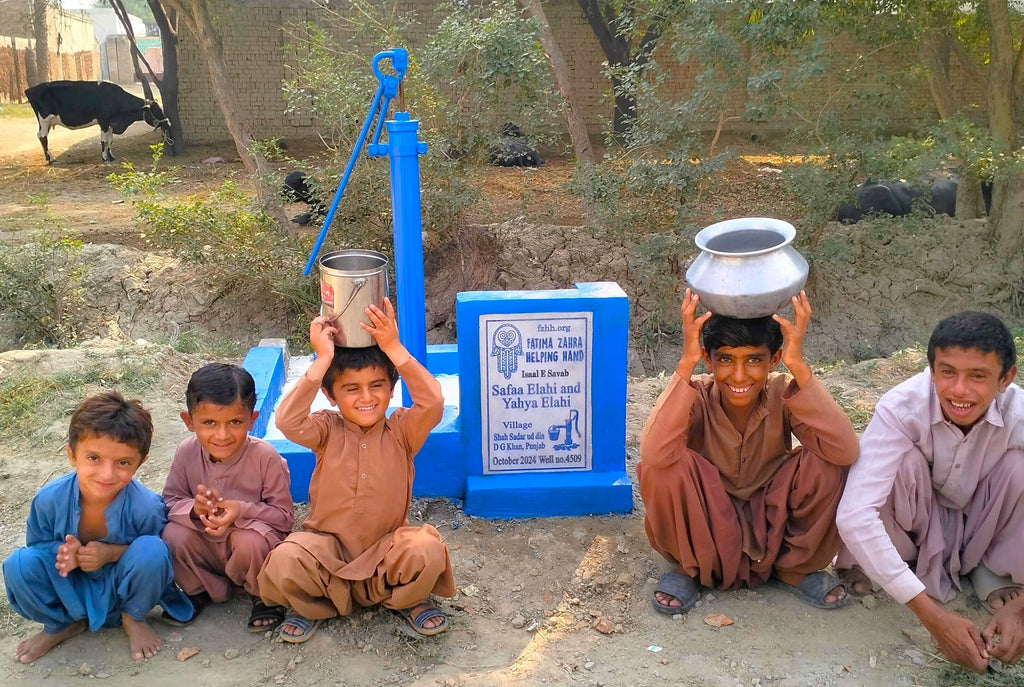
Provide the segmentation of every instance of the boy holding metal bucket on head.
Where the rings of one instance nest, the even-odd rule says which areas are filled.
[[[683,347],[681,359],[643,429],[637,473],[646,510],[645,527],[651,545],[675,566],[660,578],[651,601],[656,611],[668,614],[686,613],[697,602],[701,586],[722,589],[754,587],[770,581],[818,608],[832,609],[848,602],[843,584],[825,570],[841,546],[834,519],[849,466],[858,456],[858,438],[849,420],[803,359],[803,343],[812,308],[803,290],[791,298],[795,313],[792,321],[777,315],[742,320],[708,312],[697,316],[699,296],[687,289],[682,306]],[[692,377],[695,367],[702,359],[712,374]],[[791,374],[772,372],[781,360]],[[793,447],[793,434],[801,444]]]
[[[336,329],[326,315],[310,322],[310,341],[317,358],[277,408],[276,425],[288,439],[313,450],[317,461],[310,484],[310,513],[300,532],[292,533],[271,552],[258,576],[261,595],[266,603],[283,605],[290,609],[281,628],[282,640],[301,644],[312,636],[325,618],[350,614],[355,607],[380,604],[401,614],[419,635],[435,635],[447,629],[447,616],[429,601],[429,595],[454,596],[455,588],[448,552],[434,526],[410,527],[407,517],[414,475],[414,456],[442,417],[444,402],[440,385],[400,342],[392,304],[386,297],[382,309],[368,304],[361,326],[377,344],[366,348],[335,347]],[[386,411],[400,373],[413,402],[411,408],[399,408],[386,418]],[[308,412],[320,387],[336,410]]]

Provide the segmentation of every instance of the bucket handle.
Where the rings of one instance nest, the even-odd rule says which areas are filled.
[[[359,291],[367,282],[366,278],[353,279],[353,288],[349,297],[345,304],[342,307],[338,314],[327,323],[332,324],[340,318],[351,304]]]

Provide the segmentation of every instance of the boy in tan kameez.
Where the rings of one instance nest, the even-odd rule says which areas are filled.
[[[756,586],[770,581],[818,608],[837,608],[848,601],[843,585],[825,570],[841,546],[834,519],[848,467],[858,456],[857,436],[850,422],[803,359],[803,341],[812,310],[804,292],[793,298],[794,322],[777,316],[745,320],[695,313],[699,298],[687,290],[682,307],[683,350],[680,362],[650,416],[642,434],[637,474],[646,511],[645,528],[652,546],[676,567],[660,579],[651,602],[656,610],[668,614],[686,613],[697,602],[700,586],[728,589]],[[695,367],[702,359],[713,374],[691,378]],[[786,363],[791,375],[772,373],[779,361]],[[793,447],[794,433],[802,445]]]
[[[355,606],[383,605],[400,613],[420,635],[435,635],[447,629],[447,616],[429,601],[429,595],[454,596],[455,588],[448,552],[434,526],[410,527],[407,517],[414,475],[413,458],[442,417],[444,401],[439,384],[399,341],[392,304],[385,298],[385,312],[372,305],[365,309],[371,324],[360,324],[378,344],[367,348],[335,348],[333,337],[336,331],[327,317],[318,317],[310,324],[310,341],[317,358],[277,408],[276,424],[287,438],[314,451],[316,463],[310,484],[310,512],[300,531],[290,535],[270,553],[257,578],[264,602],[291,608],[281,627],[281,638],[294,644],[308,640],[325,618],[350,614]],[[385,416],[399,372],[412,399],[413,407],[396,409],[389,418]],[[329,401],[339,409],[309,413],[310,407],[321,385]]]

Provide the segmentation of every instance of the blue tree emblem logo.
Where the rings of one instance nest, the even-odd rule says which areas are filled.
[[[518,356],[523,354],[521,334],[517,327],[510,323],[506,323],[499,326],[495,331],[492,338],[492,348],[489,356],[497,358],[497,370],[508,380],[518,370]]]

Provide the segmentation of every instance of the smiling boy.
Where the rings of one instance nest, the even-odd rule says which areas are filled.
[[[336,348],[333,339],[336,330],[327,317],[317,317],[310,323],[310,342],[316,354],[315,360],[282,401],[276,413],[277,426],[287,438],[314,451],[316,462],[309,488],[310,510],[300,532],[292,533],[271,552],[258,576],[263,601],[291,609],[281,627],[281,639],[296,644],[309,640],[324,619],[352,613],[355,608],[380,604],[397,612],[421,635],[435,635],[447,629],[446,614],[429,601],[429,595],[453,596],[455,589],[449,555],[435,527],[410,525],[407,515],[411,500],[415,455],[443,415],[444,401],[439,383],[400,343],[391,301],[384,299],[385,311],[371,305],[364,310],[371,324],[361,323],[378,344],[367,348]],[[399,372],[412,399],[413,405],[386,415]],[[320,388],[337,410],[308,412]]]
[[[186,596],[174,586],[172,565],[167,547],[159,537],[167,517],[162,499],[133,478],[148,455],[153,429],[150,415],[137,400],[127,401],[114,391],[87,398],[73,413],[65,449],[74,471],[45,484],[33,498],[27,524],[26,546],[15,550],[2,564],[9,603],[16,612],[43,625],[42,631],[17,645],[15,660],[29,664],[75,634],[121,625],[126,634],[133,659],[151,658],[160,650],[162,642],[145,621],[148,611],[159,602],[171,616],[183,620],[193,613]]]
[[[192,620],[210,603],[227,601],[234,586],[243,588],[253,599],[246,627],[252,632],[263,632],[277,626],[284,618],[284,609],[262,603],[256,577],[269,551],[291,532],[294,516],[287,463],[267,441],[248,435],[257,418],[255,381],[248,371],[236,365],[212,362],[193,373],[186,388],[186,410],[180,415],[187,428],[195,434],[178,445],[163,491],[170,517],[162,535],[172,552],[176,582],[189,597],[195,610]],[[165,614],[165,623],[184,625]]]
[[[695,312],[699,298],[688,289],[682,305],[683,353],[673,375],[643,429],[637,472],[646,512],[645,527],[651,546],[676,567],[660,578],[651,602],[656,610],[668,614],[686,613],[697,602],[701,586],[728,589],[757,586],[770,580],[813,606],[830,609],[847,603],[844,587],[825,570],[840,546],[834,520],[847,468],[857,458],[857,437],[850,422],[803,359],[803,341],[812,310],[804,292],[793,298],[794,322],[778,316],[743,320]],[[702,359],[713,374],[693,377],[694,368]],[[772,372],[780,361],[786,364],[789,376]],[[801,445],[793,446],[794,433]]]
[[[845,548],[836,562],[854,593],[869,593],[872,579],[897,601],[906,604],[918,617],[950,660],[982,672],[992,656],[1010,664],[1024,656],[1024,473],[1024,391],[1015,384],[1015,346],[1010,332],[998,318],[981,312],[963,312],[941,321],[932,333],[927,350],[929,368],[887,392],[877,403],[874,416],[861,438],[861,458],[851,471],[837,517]],[[961,576],[970,576],[977,595],[995,613],[981,633],[971,621],[934,603],[950,601],[961,587]]]

